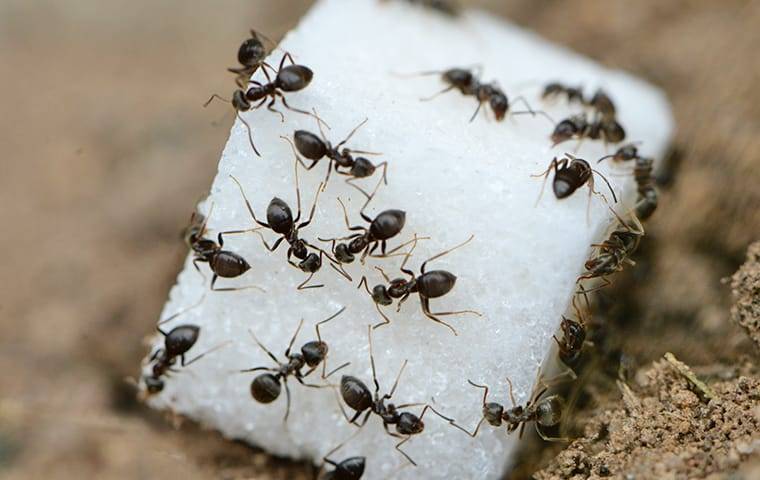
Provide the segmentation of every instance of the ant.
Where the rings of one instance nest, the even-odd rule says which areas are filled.
[[[429,101],[443,94],[455,89],[459,90],[464,96],[473,96],[478,100],[478,105],[469,122],[473,122],[485,102],[489,104],[497,121],[503,121],[510,108],[510,102],[507,96],[496,82],[484,83],[480,81],[475,73],[465,68],[453,68],[442,71],[434,71],[422,72],[421,75],[441,74],[441,80],[449,86],[433,95],[422,99],[424,101]],[[529,113],[534,116],[538,113],[544,116],[554,123],[552,119],[543,111],[534,111],[522,95],[512,100],[512,105],[520,100],[526,107],[527,111],[512,111],[511,115],[525,114]]]
[[[614,119],[616,112],[616,108],[613,102],[609,96],[603,89],[599,88],[589,100],[584,95],[581,87],[570,87],[557,82],[553,82],[546,85],[542,93],[542,98],[545,100],[558,97],[564,95],[567,99],[568,103],[579,103],[587,107],[594,109],[596,113],[607,119]]]
[[[256,71],[260,67],[266,64],[264,60],[268,53],[262,41],[263,40],[274,43],[263,35],[252,29],[250,33],[251,36],[244,41],[240,46],[237,55],[238,61],[242,67],[231,67],[227,69],[230,72],[236,74],[236,83],[239,87],[244,88],[249,79]]]
[[[198,242],[203,234],[203,231],[206,220],[205,216],[197,211],[194,211],[191,215],[190,219],[186,227],[182,231],[182,238],[187,247],[192,250],[194,244]]]
[[[407,0],[408,3],[422,6],[446,15],[453,17],[459,16],[461,12],[461,7],[456,2],[449,0]]]
[[[142,376],[148,395],[153,395],[161,392],[165,388],[165,383],[162,377],[168,377],[170,373],[178,371],[174,368],[178,358],[183,368],[199,360],[209,353],[223,347],[226,343],[213,348],[187,361],[185,356],[196,343],[200,335],[200,326],[185,324],[177,326],[168,331],[163,330],[160,326],[197,307],[205,299],[205,293],[197,303],[166,318],[158,323],[157,330],[164,338],[164,345],[151,355],[149,362],[155,362],[150,369],[150,374]]]
[[[284,115],[273,107],[278,97],[287,109],[307,115],[313,115],[309,112],[291,107],[287,102],[283,92],[295,92],[306,88],[310,83],[313,77],[313,72],[310,68],[295,63],[290,53],[285,53],[278,68],[273,82],[266,68],[273,69],[268,64],[262,63],[262,70],[267,80],[266,84],[253,80],[248,81],[253,86],[244,91],[240,89],[234,91],[231,100],[227,100],[216,94],[212,95],[204,105],[205,108],[215,98],[227,103],[231,103],[236,112],[237,116],[246,127],[248,131],[249,141],[256,155],[261,156],[253,142],[250,125],[243,119],[240,113],[258,109],[271,97],[267,109],[279,115],[284,123]],[[291,65],[284,66],[286,58],[290,60]]]
[[[274,368],[270,367],[257,367],[239,371],[244,373],[264,370],[271,373],[263,373],[255,377],[250,386],[251,395],[257,402],[267,404],[272,402],[280,396],[282,384],[285,386],[287,403],[285,415],[283,421],[287,422],[289,416],[291,400],[287,379],[290,375],[304,386],[315,388],[323,388],[329,385],[317,385],[305,383],[304,379],[317,369],[320,363],[322,364],[321,379],[326,379],[336,372],[350,364],[350,362],[344,363],[326,375],[326,359],[329,349],[327,343],[323,341],[320,332],[320,326],[332,320],[345,311],[345,307],[329,317],[317,323],[315,327],[318,340],[305,343],[298,352],[291,352],[295,340],[303,325],[302,318],[284,354],[286,361],[281,363],[257,338],[251,329],[249,332],[256,343],[278,366]],[[302,372],[303,368],[308,366],[309,370]]]
[[[633,172],[637,186],[638,196],[635,206],[635,215],[642,221],[648,219],[654,212],[658,205],[658,193],[654,183],[654,178],[652,174],[654,159],[640,156],[635,143],[631,143],[623,146],[617,150],[614,154],[605,156],[599,159],[597,163],[609,158],[616,162],[624,162],[634,160],[635,164]]]
[[[207,263],[213,274],[210,287],[214,291],[234,291],[252,289],[264,290],[257,286],[219,288],[215,288],[215,284],[218,278],[235,278],[244,274],[251,268],[249,263],[240,255],[228,250],[223,249],[224,242],[223,235],[242,233],[246,230],[238,230],[219,232],[216,241],[203,237],[206,231],[208,217],[198,216],[204,220],[198,226],[198,221],[193,213],[190,226],[186,231],[185,240],[192,249],[194,256],[192,262],[197,271],[202,274],[197,263]],[[214,205],[212,204],[210,211],[213,211]]]
[[[585,104],[583,92],[581,87],[570,87],[557,82],[552,82],[545,86],[541,96],[545,100],[553,99],[563,95],[567,98],[568,103],[576,103]]]
[[[479,312],[467,310],[444,312],[431,312],[429,302],[430,298],[437,298],[445,295],[453,289],[457,279],[455,275],[445,270],[435,270],[426,272],[426,266],[428,262],[439,258],[469,243],[475,236],[471,235],[466,241],[431,257],[424,261],[420,268],[420,275],[416,276],[412,271],[405,268],[407,262],[416,247],[416,243],[418,239],[415,235],[414,244],[410,250],[405,256],[400,268],[401,272],[409,276],[409,280],[398,278],[391,280],[380,267],[375,267],[382,275],[389,286],[378,284],[370,290],[366,276],[362,277],[357,289],[363,285],[375,304],[377,310],[384,320],[372,327],[377,328],[391,323],[389,319],[379,307],[391,305],[394,299],[400,299],[397,306],[397,311],[412,293],[418,293],[423,314],[430,319],[449,328],[455,336],[458,335],[456,331],[452,326],[438,318],[438,316],[453,315],[468,313],[482,316]]]
[[[240,182],[233,175],[229,176],[237,185],[245,202],[247,208],[253,220],[260,226],[271,230],[280,236],[271,247],[257,228],[252,230],[258,234],[267,250],[274,252],[284,240],[289,244],[287,255],[288,263],[310,275],[296,288],[300,290],[323,287],[323,284],[306,286],[317,271],[321,268],[323,254],[332,262],[338,262],[320,248],[299,237],[300,230],[310,224],[313,218],[322,184],[318,188],[307,220],[299,223],[301,216],[301,200],[298,176],[298,164],[295,163],[296,192],[298,209],[295,219],[287,203],[278,197],[274,197],[270,202],[266,210],[267,223],[258,220]],[[301,261],[297,264],[291,259],[292,255]],[[319,253],[309,252],[309,248],[319,251]]]
[[[587,332],[585,322],[576,303],[577,296],[573,296],[572,304],[578,320],[569,319],[563,315],[560,327],[563,334],[562,339],[552,336],[558,347],[558,355],[560,359],[569,369],[570,374],[573,380],[577,377],[572,369],[577,363],[580,357],[585,341]],[[589,305],[589,301],[584,288],[579,286],[586,300],[587,308]]]
[[[328,458],[329,454],[324,457],[323,461],[333,466],[334,469],[325,473],[324,475],[319,478],[322,480],[359,480],[363,476],[366,464],[366,457],[351,457],[339,462],[336,462]]]
[[[629,259],[639,246],[640,240],[645,233],[643,227],[637,217],[633,214],[631,222],[624,221],[615,211],[611,209],[619,222],[618,226],[603,243],[591,245],[599,249],[598,254],[586,261],[585,266],[587,272],[578,278],[578,281],[594,278],[601,278],[605,284],[585,292],[595,291],[611,283],[606,276],[622,270],[626,264],[635,265],[634,261]]]
[[[368,119],[365,119],[350,132],[348,136],[334,147],[327,139],[322,128],[321,122],[317,122],[321,135],[321,139],[314,134],[304,130],[295,130],[292,143],[287,137],[281,137],[289,142],[294,150],[296,158],[306,170],[310,170],[316,166],[322,158],[328,157],[329,161],[323,189],[327,185],[333,165],[336,173],[353,178],[345,180],[349,184],[356,179],[365,178],[373,175],[377,168],[382,167],[382,179],[387,186],[387,162],[382,162],[376,165],[366,158],[362,157],[354,157],[353,154],[378,155],[380,153],[340,148],[345,145],[360,128],[367,123]],[[311,160],[311,164],[307,166],[303,160],[299,157],[298,153]],[[313,115],[317,115],[315,110]]]
[[[522,437],[525,425],[528,421],[533,421],[538,434],[544,441],[567,441],[566,438],[549,437],[542,431],[540,427],[552,427],[560,423],[565,402],[557,395],[552,395],[545,398],[541,398],[550,387],[540,379],[529,400],[525,406],[518,406],[514,399],[512,382],[508,377],[509,394],[513,407],[508,409],[496,402],[487,402],[489,387],[467,380],[470,385],[484,390],[482,405],[482,416],[474,431],[470,432],[452,421],[451,425],[459,429],[474,438],[485,420],[494,427],[498,427],[506,423],[507,433],[510,434],[519,428],[519,437]]]
[[[373,395],[369,388],[358,378],[346,375],[341,378],[340,393],[343,400],[355,413],[353,417],[349,419],[339,402],[340,407],[349,422],[362,428],[372,414],[378,415],[382,420],[384,429],[391,436],[402,440],[394,446],[413,466],[417,465],[411,457],[402,450],[401,446],[415,435],[423,432],[425,426],[423,420],[425,413],[430,410],[450,423],[454,420],[444,416],[428,404],[417,403],[397,405],[385,402],[392,398],[398,385],[401,376],[408,362],[404,360],[393,386],[388,394],[380,395],[380,388],[377,378],[373,353],[372,338],[372,328],[368,324],[369,352],[375,390]],[[403,408],[425,405],[419,416],[409,412],[401,412]],[[395,425],[395,432],[390,432],[389,425]],[[357,424],[356,420],[364,413],[364,418]]]
[[[554,142],[552,147],[571,139],[582,139],[586,138],[594,140],[602,138],[605,142],[618,143],[624,140],[626,135],[625,131],[615,118],[603,117],[589,122],[585,114],[577,114],[569,117],[556,124],[550,138]]]
[[[549,175],[554,168],[555,173],[552,184],[553,191],[557,199],[563,199],[568,197],[574,193],[577,189],[584,185],[588,185],[589,189],[589,203],[587,209],[587,217],[592,193],[598,193],[594,188],[594,174],[599,175],[608,187],[612,195],[614,202],[617,203],[617,198],[614,190],[604,175],[592,168],[586,160],[577,158],[565,152],[565,158],[558,161],[556,157],[550,162],[549,166],[544,172],[530,176],[535,177],[544,177],[544,181],[538,198],[536,204],[540,201]],[[603,194],[600,195],[604,198]]]

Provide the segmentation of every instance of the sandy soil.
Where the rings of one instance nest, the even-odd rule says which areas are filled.
[[[123,377],[134,374],[145,349],[140,340],[149,331],[186,252],[177,237],[195,201],[208,187],[231,119],[225,108],[200,108],[209,93],[229,91],[232,80],[223,70],[234,63],[235,48],[251,26],[278,38],[306,9],[309,1],[153,2],[144,1],[70,2],[8,0],[0,4],[0,73],[5,108],[0,120],[2,225],[13,226],[0,240],[3,256],[0,312],[0,478],[152,478],[181,476],[187,479],[230,478],[308,478],[311,468],[280,461],[187,424],[178,429],[138,404]],[[649,386],[634,382],[636,370],[670,351],[701,373],[714,378],[713,389],[738,399],[743,385],[756,385],[756,375],[741,370],[758,359],[753,344],[742,328],[730,321],[730,287],[720,280],[733,274],[744,260],[746,247],[760,235],[760,103],[756,89],[760,69],[755,47],[760,43],[760,3],[737,1],[611,2],[607,1],[495,0],[479,3],[608,64],[633,71],[664,87],[673,100],[679,131],[672,160],[659,178],[663,193],[660,209],[649,224],[634,273],[621,275],[599,301],[594,343],[579,381],[567,393],[575,405],[563,430],[576,435],[605,423],[627,425],[617,379],[622,359],[635,393],[642,401],[658,397],[657,384],[683,392],[687,386],[656,365]],[[514,478],[524,478],[548,463],[560,447],[526,443],[526,452]],[[740,458],[723,469],[750,476],[760,468],[760,460]],[[707,408],[701,403],[686,405],[698,412]],[[559,472],[563,456],[547,472]],[[722,371],[739,372],[721,380]]]

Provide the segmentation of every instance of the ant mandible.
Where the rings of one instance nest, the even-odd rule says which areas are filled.
[[[415,236],[413,247],[406,254],[400,268],[401,272],[409,276],[409,280],[398,278],[391,280],[380,267],[375,267],[387,282],[388,286],[378,284],[370,290],[366,276],[362,278],[357,288],[363,285],[375,304],[377,310],[384,320],[372,327],[376,328],[391,323],[389,318],[382,311],[379,307],[391,305],[394,299],[398,299],[397,312],[412,293],[418,293],[423,313],[428,318],[449,328],[456,337],[457,331],[450,325],[442,320],[437,316],[455,315],[469,313],[479,316],[483,316],[479,312],[471,310],[466,310],[443,312],[431,312],[429,302],[431,298],[437,298],[445,295],[453,289],[457,279],[456,275],[446,270],[435,270],[426,272],[426,266],[429,262],[440,258],[470,242],[475,236],[471,235],[466,241],[431,257],[424,261],[420,268],[420,275],[416,276],[412,271],[405,268],[408,260],[416,247],[416,241],[420,239]]]
[[[387,162],[382,162],[376,165],[366,158],[362,157],[354,157],[354,154],[379,155],[379,153],[350,149],[341,147],[346,144],[361,127],[367,123],[368,119],[365,119],[350,132],[347,137],[334,147],[327,139],[322,128],[322,122],[317,122],[321,135],[321,139],[314,134],[304,130],[295,130],[292,143],[287,137],[282,137],[290,143],[296,157],[306,170],[310,170],[316,166],[322,158],[328,157],[329,161],[325,179],[323,183],[323,188],[327,186],[333,166],[337,174],[352,177],[345,181],[350,184],[355,180],[373,175],[377,168],[382,167],[382,179],[387,185]],[[298,153],[312,161],[308,166],[299,156]],[[315,110],[314,115],[318,118]]]
[[[203,275],[197,263],[207,263],[213,274],[210,287],[214,291],[236,291],[250,289],[257,289],[263,292],[262,288],[254,285],[243,287],[237,287],[215,288],[215,284],[218,278],[235,278],[241,276],[251,268],[249,263],[240,255],[228,250],[223,249],[224,243],[224,235],[243,233],[248,230],[235,230],[220,232],[216,241],[203,237],[206,231],[208,217],[203,218],[203,222],[198,226],[194,216],[191,219],[191,224],[186,233],[185,239],[192,249],[194,256],[192,262],[196,270]],[[210,208],[209,218],[214,207],[213,203]]]
[[[278,398],[283,384],[286,392],[286,411],[283,421],[286,422],[289,416],[291,401],[290,391],[287,382],[288,377],[292,376],[302,385],[313,388],[322,388],[329,387],[329,385],[318,385],[305,383],[304,380],[322,364],[321,378],[324,380],[328,378],[334,373],[347,366],[351,363],[345,363],[326,374],[326,359],[329,349],[327,343],[323,341],[320,332],[320,327],[338,316],[345,311],[345,307],[329,317],[317,323],[315,327],[317,340],[305,343],[297,353],[291,351],[296,338],[303,324],[302,318],[284,354],[286,361],[282,362],[262,344],[250,329],[249,332],[256,343],[278,366],[274,368],[261,366],[239,371],[245,373],[264,370],[272,373],[264,373],[255,377],[250,386],[251,395],[257,402],[267,404],[272,402]],[[310,367],[306,372],[301,372],[304,367]]]
[[[380,388],[377,378],[373,353],[372,340],[372,328],[368,324],[368,330],[370,361],[375,389],[374,396],[364,382],[354,376],[345,376],[341,377],[340,394],[343,400],[355,413],[353,417],[349,419],[339,402],[339,406],[350,423],[357,425],[361,428],[365,425],[372,414],[379,416],[383,423],[383,427],[388,434],[402,440],[394,447],[413,465],[417,465],[411,457],[402,450],[401,446],[415,435],[423,432],[425,426],[423,420],[425,413],[430,410],[450,423],[454,420],[444,416],[428,404],[417,403],[397,405],[385,402],[392,399],[402,374],[408,362],[404,361],[397,377],[389,393],[380,396]],[[423,405],[425,406],[419,416],[409,412],[399,411],[406,408]],[[395,425],[396,432],[391,432],[388,425]],[[364,412],[364,417],[358,425],[356,421]]]

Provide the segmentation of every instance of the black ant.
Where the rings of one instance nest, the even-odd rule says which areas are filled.
[[[640,240],[645,233],[643,227],[637,217],[633,214],[631,222],[624,221],[615,211],[611,209],[619,221],[618,226],[603,243],[591,245],[599,249],[598,254],[586,261],[585,266],[587,272],[578,278],[578,281],[594,278],[601,278],[604,284],[586,292],[594,291],[610,284],[606,276],[622,270],[626,264],[635,265],[634,261],[630,258],[639,246]]]
[[[568,197],[574,193],[577,189],[584,185],[588,185],[589,189],[589,207],[592,193],[598,193],[594,188],[594,174],[599,175],[608,187],[612,195],[613,201],[617,204],[617,197],[612,187],[604,175],[592,168],[586,160],[577,158],[565,152],[565,158],[558,161],[556,157],[550,162],[549,166],[544,172],[530,176],[535,177],[544,177],[544,181],[538,198],[536,204],[539,202],[543,193],[547,179],[553,168],[555,172],[552,184],[554,194],[557,199],[563,199]]]
[[[263,66],[266,62],[264,61],[268,53],[261,39],[271,42],[269,39],[254,30],[250,30],[250,37],[245,40],[240,46],[237,55],[238,61],[242,67],[232,67],[228,68],[229,72],[236,74],[236,82],[239,87],[244,88],[252,75],[255,73],[258,68]]]
[[[569,369],[571,377],[575,380],[576,376],[572,369],[576,366],[580,357],[586,338],[586,325],[583,317],[576,303],[577,295],[573,297],[572,304],[578,320],[568,318],[563,315],[560,327],[563,335],[561,339],[554,336],[553,337],[558,347],[558,355],[560,359]],[[580,286],[582,295],[586,298],[586,305],[589,306],[589,302],[584,288]]]
[[[410,250],[405,256],[400,268],[401,272],[409,276],[409,280],[398,278],[391,280],[380,267],[375,267],[382,275],[389,286],[378,284],[370,290],[366,276],[361,279],[358,288],[363,285],[375,304],[377,310],[384,320],[372,327],[376,328],[391,323],[389,318],[382,311],[379,307],[391,305],[394,299],[400,299],[397,306],[397,312],[412,293],[418,293],[423,313],[428,318],[449,328],[454,334],[458,335],[456,331],[452,326],[438,318],[438,316],[453,315],[469,313],[481,316],[479,312],[467,310],[444,312],[431,312],[429,302],[431,298],[437,298],[445,295],[453,289],[457,279],[455,275],[445,270],[435,270],[426,272],[426,266],[428,262],[439,258],[469,243],[475,236],[470,236],[466,241],[431,257],[424,261],[420,268],[420,275],[416,276],[412,271],[405,268],[407,262],[416,247],[416,240],[420,239],[415,237],[414,244]]]
[[[400,447],[415,435],[423,432],[425,426],[423,420],[425,413],[429,410],[449,422],[453,422],[453,420],[436,411],[431,405],[418,403],[397,405],[385,402],[392,398],[398,385],[401,376],[408,362],[404,361],[392,388],[388,394],[380,395],[380,388],[377,378],[373,353],[372,340],[372,329],[368,324],[369,349],[373,380],[375,388],[374,396],[364,382],[354,376],[345,376],[341,377],[340,394],[343,400],[355,413],[351,419],[346,416],[350,423],[363,427],[367,422],[371,414],[377,414],[382,420],[384,429],[389,435],[402,440],[394,447],[413,465],[417,465],[411,457],[403,451]],[[403,408],[425,405],[419,416],[409,412],[401,412]],[[395,432],[390,432],[389,425],[395,425]],[[356,420],[364,413],[364,418],[357,424]]]
[[[315,388],[324,388],[330,385],[317,385],[305,383],[304,379],[317,369],[321,362],[322,370],[321,376],[323,380],[329,378],[332,374],[349,365],[348,361],[326,374],[326,359],[329,349],[327,343],[323,341],[320,332],[320,326],[332,320],[345,311],[345,307],[329,317],[317,323],[315,327],[317,340],[308,342],[301,347],[300,352],[291,352],[295,340],[303,324],[302,318],[284,354],[286,361],[281,362],[260,342],[252,331],[249,332],[257,344],[278,366],[274,367],[257,367],[239,371],[244,373],[264,370],[271,373],[264,373],[255,377],[250,386],[251,395],[257,402],[267,404],[272,402],[278,398],[283,384],[285,388],[287,401],[284,422],[288,419],[291,401],[290,392],[287,382],[288,377],[291,376],[304,386]],[[304,367],[310,367],[306,372],[301,372]]]
[[[602,139],[606,142],[614,143],[618,143],[624,140],[626,135],[625,131],[615,118],[602,117],[589,122],[585,114],[578,114],[567,118],[556,124],[550,138],[554,142],[552,147],[571,139],[578,139],[582,140],[586,138],[593,140]]]
[[[266,68],[272,68],[266,63],[262,64],[262,70],[267,80],[266,84],[253,80],[248,81],[253,86],[244,91],[239,89],[233,92],[232,100],[227,100],[216,94],[212,95],[204,105],[205,108],[214,98],[232,104],[237,116],[246,127],[248,131],[249,141],[256,155],[261,156],[254,144],[250,126],[239,113],[258,109],[271,97],[267,109],[280,115],[284,123],[284,115],[273,107],[278,97],[287,109],[307,115],[313,115],[309,112],[291,107],[287,102],[283,93],[300,91],[309,85],[313,77],[313,71],[306,66],[296,64],[289,53],[285,53],[279,65],[273,82]],[[283,66],[286,59],[290,59],[291,65]]]
[[[465,68],[453,68],[442,71],[436,71],[422,72],[421,75],[427,75],[440,74],[443,82],[449,85],[434,95],[421,99],[428,102],[440,95],[456,89],[465,96],[474,96],[479,103],[469,122],[473,122],[485,102],[489,104],[497,121],[503,121],[510,108],[510,102],[506,94],[496,82],[484,83],[480,81],[475,73]],[[512,111],[511,115],[530,114],[534,116],[538,113],[548,118],[551,122],[556,123],[545,112],[533,110],[524,97],[520,96],[512,100],[512,105],[520,100],[526,107],[527,111]]]
[[[197,303],[166,318],[158,323],[157,330],[164,338],[164,346],[156,350],[150,357],[149,362],[154,362],[150,370],[150,375],[144,375],[143,380],[148,395],[158,394],[165,388],[165,383],[162,377],[168,377],[170,373],[178,371],[174,368],[178,358],[181,367],[185,367],[199,360],[209,353],[223,347],[226,343],[213,348],[187,361],[185,355],[197,342],[200,335],[200,327],[189,324],[178,325],[167,332],[159,326],[174,319],[201,304],[205,297],[205,293]]]
[[[616,112],[616,108],[614,103],[606,92],[602,89],[597,89],[593,96],[587,100],[581,87],[570,87],[557,82],[553,82],[546,85],[542,93],[542,98],[545,100],[555,98],[564,95],[567,99],[568,103],[577,103],[593,109],[600,116],[607,119],[614,119]]]
[[[206,219],[204,215],[196,211],[194,211],[191,215],[190,219],[186,227],[182,231],[182,238],[187,247],[192,250],[194,245],[201,239],[206,221]]]
[[[480,385],[467,380],[470,385],[484,390],[482,405],[482,416],[474,431],[470,432],[452,421],[451,425],[459,429],[474,438],[477,434],[484,421],[497,428],[506,423],[507,433],[510,434],[519,428],[519,437],[522,437],[526,422],[533,421],[538,435],[546,441],[567,441],[566,438],[549,437],[542,431],[540,427],[552,427],[560,423],[565,402],[557,395],[552,395],[542,399],[543,394],[548,390],[548,385],[542,381],[538,382],[529,400],[525,406],[518,406],[515,402],[511,380],[507,378],[509,389],[509,394],[513,407],[508,409],[496,402],[487,402],[489,387],[485,385]]]
[[[635,206],[635,215],[642,221],[648,219],[654,212],[658,205],[658,200],[659,196],[657,191],[652,173],[654,163],[652,158],[640,156],[635,143],[631,143],[623,146],[617,150],[614,154],[605,156],[599,159],[597,163],[609,158],[617,162],[624,162],[634,160],[635,164],[633,173],[637,185],[638,197]]]
[[[322,287],[324,285],[306,285],[321,267],[323,255],[327,257],[332,262],[338,262],[333,259],[325,251],[303,239],[299,235],[300,230],[310,224],[313,218],[322,184],[318,187],[313,204],[310,211],[308,219],[299,223],[301,216],[301,199],[298,178],[298,164],[295,163],[296,192],[298,209],[295,219],[287,203],[278,197],[274,197],[268,205],[266,214],[267,223],[258,220],[240,182],[233,176],[229,176],[238,186],[247,208],[253,220],[260,226],[271,230],[280,236],[271,247],[257,229],[252,230],[259,235],[264,245],[270,252],[274,252],[284,240],[289,244],[287,255],[288,263],[310,275],[297,287],[299,290]],[[292,255],[301,261],[297,263],[291,260]],[[309,249],[316,250],[320,253],[309,252]]]
[[[348,136],[334,147],[327,139],[322,128],[321,122],[317,122],[322,139],[310,132],[303,130],[295,130],[292,143],[287,137],[282,137],[292,144],[297,159],[306,170],[310,170],[316,166],[322,158],[328,157],[329,161],[325,179],[323,183],[326,188],[333,166],[337,174],[352,177],[345,181],[349,183],[356,179],[365,178],[374,174],[377,168],[382,167],[382,179],[387,185],[387,162],[382,162],[376,165],[366,158],[353,156],[354,154],[379,155],[378,153],[345,148],[341,149],[368,120],[366,118],[350,132]],[[307,165],[298,155],[299,153],[311,161],[311,165]]]
[[[235,291],[249,289],[256,289],[265,291],[258,286],[215,288],[215,284],[218,278],[235,278],[244,274],[251,268],[249,263],[240,255],[228,250],[223,249],[224,241],[223,236],[227,234],[236,234],[246,232],[246,230],[238,230],[219,232],[216,241],[203,237],[206,231],[207,216],[199,226],[193,225],[196,221],[191,216],[191,226],[185,237],[193,252],[193,266],[201,273],[198,263],[207,263],[213,274],[210,287],[213,291]],[[213,203],[210,210],[213,211]]]
[[[324,457],[323,461],[333,466],[333,470],[327,472],[319,478],[322,480],[359,480],[363,475],[366,464],[366,457],[351,457],[339,462],[336,462],[328,458],[329,454]]]

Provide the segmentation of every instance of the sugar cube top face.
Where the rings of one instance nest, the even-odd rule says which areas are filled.
[[[557,121],[580,111],[578,105],[540,100],[543,86],[555,80],[581,86],[589,93],[602,86],[614,101],[619,121],[644,154],[660,159],[674,130],[669,107],[661,92],[627,74],[608,70],[519,28],[480,12],[465,12],[457,19],[399,1],[321,0],[266,61],[277,68],[285,50],[314,73],[308,87],[284,94],[289,106],[306,111],[316,110],[333,147],[366,119],[344,147],[381,154],[361,155],[377,166],[387,161],[387,186],[382,184],[364,212],[371,221],[387,210],[404,211],[403,228],[386,242],[389,250],[419,235],[412,255],[358,260],[343,266],[351,281],[330,266],[327,257],[308,284],[323,287],[298,290],[309,275],[288,263],[288,241],[272,253],[263,246],[260,233],[270,246],[282,236],[269,229],[224,236],[224,249],[242,257],[235,278],[217,278],[215,288],[260,287],[234,291],[210,291],[209,263],[199,263],[200,274],[189,257],[161,317],[183,312],[160,327],[167,333],[179,325],[197,325],[198,331],[183,330],[171,337],[178,352],[193,340],[185,360],[220,346],[184,369],[178,361],[148,401],[154,408],[169,409],[277,455],[320,462],[328,451],[356,433],[331,459],[366,456],[365,478],[499,478],[505,470],[518,435],[485,424],[474,440],[428,410],[422,431],[399,447],[419,465],[413,468],[395,447],[403,438],[390,437],[375,414],[359,432],[341,414],[336,389],[306,387],[289,376],[290,416],[284,424],[288,392],[273,376],[255,380],[264,371],[238,372],[258,367],[278,368],[254,337],[280,360],[303,318],[291,352],[301,353],[306,361],[319,354],[315,324],[345,309],[318,331],[328,347],[326,371],[351,362],[326,381],[339,386],[342,377],[359,379],[374,393],[367,330],[387,317],[391,323],[373,330],[374,359],[381,394],[390,391],[404,362],[408,361],[390,403],[419,405],[401,409],[419,416],[426,403],[470,429],[481,419],[482,391],[466,381],[490,385],[489,399],[510,407],[506,378],[511,379],[518,404],[527,401],[562,315],[567,310],[592,244],[603,240],[615,222],[610,206],[622,215],[630,211],[637,191],[628,165],[595,161],[619,147],[596,140],[568,141],[552,147],[553,124],[542,115],[508,113],[527,109],[544,110]],[[209,239],[224,231],[256,227],[235,180],[240,183],[257,218],[274,226],[266,211],[275,196],[297,216],[294,156],[289,142],[300,129],[321,136],[315,118],[285,108],[278,99],[275,108],[284,114],[284,122],[265,106],[240,115],[248,124],[260,157],[253,152],[245,125],[238,120],[234,125],[209,196],[200,211],[208,217]],[[331,243],[318,240],[350,236],[339,201],[345,204],[350,226],[371,227],[358,213],[366,198],[334,170],[324,191],[319,194],[311,223],[299,229],[300,238],[331,253]],[[426,271],[449,271],[426,289],[431,312],[473,310],[481,314],[438,315],[459,334],[423,314],[424,299],[413,290],[397,312],[398,298],[389,306],[377,306],[360,281],[365,277],[368,290],[396,278],[419,280],[424,260],[471,239],[470,243],[426,264]],[[469,121],[479,103],[456,89],[422,102],[446,87],[439,74],[416,75],[456,67],[472,69],[483,82],[497,81],[510,101],[506,118],[497,122],[488,103]],[[544,172],[553,158],[567,153],[585,159],[608,180],[620,203],[614,204],[606,184],[594,173],[597,195],[589,195],[585,185],[561,201],[553,194],[552,173],[540,199]],[[323,157],[312,170],[298,169],[302,222],[307,219],[330,162]],[[383,174],[380,167],[372,176],[354,183],[371,192]],[[321,364],[303,383],[323,385]],[[152,354],[164,346],[165,338],[157,334]],[[148,376],[157,357],[143,365]],[[413,276],[400,271],[404,259]],[[262,71],[253,78],[265,84]]]

